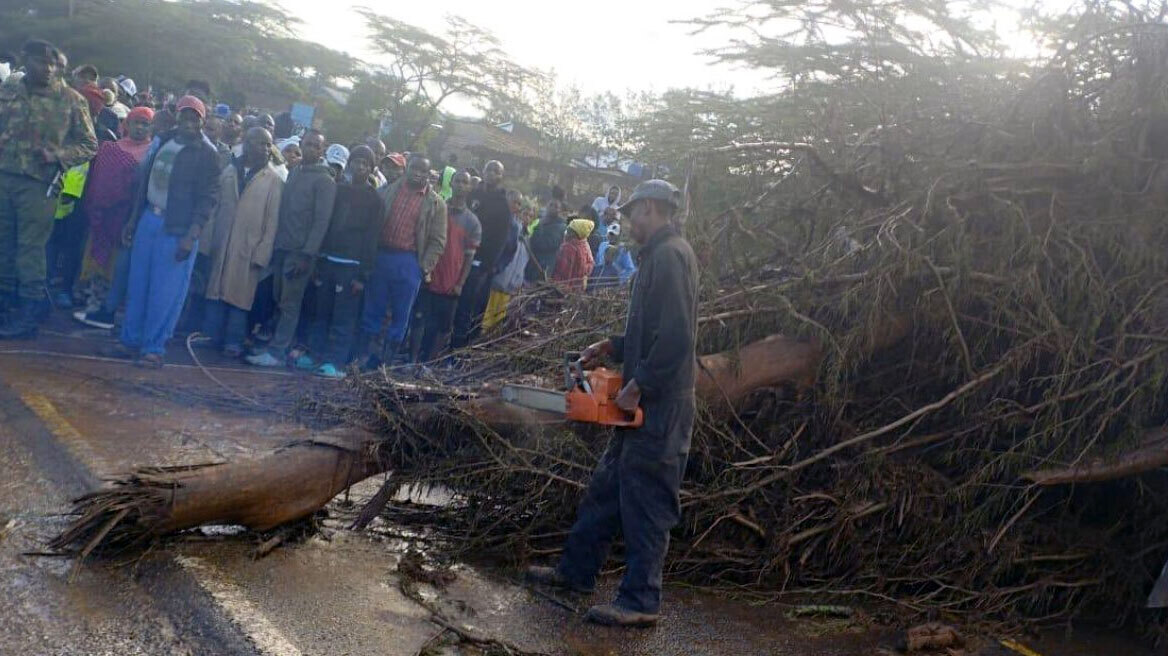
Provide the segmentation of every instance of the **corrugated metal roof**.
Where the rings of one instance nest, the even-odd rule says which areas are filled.
[[[444,147],[450,149],[460,149],[473,150],[477,148],[484,148],[497,152],[522,157],[536,159],[540,158],[538,145],[490,124],[466,121],[448,120]]]

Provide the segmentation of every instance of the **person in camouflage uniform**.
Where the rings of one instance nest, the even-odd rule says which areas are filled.
[[[51,190],[57,175],[92,158],[96,152],[97,142],[85,98],[64,83],[59,74],[61,63],[59,51],[48,42],[32,40],[23,47],[26,74],[19,84],[0,86],[0,309],[8,310],[18,305],[21,311],[0,325],[0,338],[35,337],[45,296],[46,269],[45,246],[52,230],[56,195]]]

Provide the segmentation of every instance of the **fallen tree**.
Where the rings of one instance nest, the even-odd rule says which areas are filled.
[[[1165,245],[1168,241],[1168,101],[1155,91],[1168,87],[1168,38],[1161,23],[1144,24],[1107,12],[1103,2],[1064,33],[1055,57],[1039,69],[996,59],[907,56],[892,73],[882,56],[803,81],[776,98],[702,107],[703,140],[695,152],[693,124],[680,126],[684,151],[671,160],[689,183],[687,232],[704,266],[699,333],[702,399],[682,499],[685,511],[667,566],[668,576],[700,585],[722,585],[766,599],[790,589],[881,600],[915,613],[1050,620],[1092,615],[1155,624],[1140,608],[1166,553],[1168,500],[1163,427],[1168,421],[1168,316]],[[453,505],[425,509],[385,506],[393,522],[420,522],[442,533],[451,552],[523,560],[555,556],[606,436],[501,405],[484,381],[555,382],[562,355],[618,328],[626,299],[619,291],[574,298],[539,288],[516,300],[503,327],[420,380],[388,371],[353,379],[350,397],[309,402],[322,416],[367,430],[368,447],[347,452],[393,471],[398,483],[443,485],[456,495]],[[133,515],[114,503],[56,544],[87,548],[105,541]],[[322,494],[289,505],[304,510],[320,502]],[[162,524],[146,523],[135,535],[154,535]]]
[[[162,468],[145,468],[111,481],[112,486],[77,498],[74,511],[79,517],[70,528],[49,542],[50,549],[76,552],[83,558],[100,546],[107,553],[140,545],[148,539],[204,525],[231,523],[262,532],[311,515],[352,484],[394,468],[394,459],[382,452],[384,439],[373,433],[341,429],[310,439],[290,443],[262,456],[230,462]],[[707,402],[721,406],[739,402],[754,389],[786,383],[812,384],[822,351],[815,343],[774,336],[742,348],[743,365],[728,353],[700,357],[701,372],[696,394]],[[431,424],[452,413],[500,431],[565,425],[564,417],[525,409],[504,402],[492,386],[472,392],[441,386],[403,382],[396,389],[416,423]],[[902,321],[889,328],[886,338],[889,343],[904,336]]]

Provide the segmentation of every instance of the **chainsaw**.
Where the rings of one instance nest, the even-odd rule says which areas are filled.
[[[640,427],[644,420],[642,408],[637,408],[635,413],[627,413],[616,404],[616,398],[623,386],[621,372],[600,368],[584,372],[578,352],[565,353],[564,368],[565,386],[567,391],[563,392],[530,386],[509,384],[503,386],[501,392],[504,401],[526,408],[559,414],[573,421],[620,427]]]

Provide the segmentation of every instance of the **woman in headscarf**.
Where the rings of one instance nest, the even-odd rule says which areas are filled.
[[[80,322],[99,327],[112,328],[113,316],[125,292],[114,282],[114,265],[121,248],[121,237],[124,223],[131,210],[136,174],[151,145],[151,126],[154,119],[154,111],[147,107],[135,107],[128,113],[122,138],[113,142],[106,142],[101,145],[92,163],[82,204],[88,223],[90,237],[81,279],[90,281],[90,307],[96,306],[97,287],[108,287],[109,291],[100,309],[93,312],[79,312],[74,315]]]
[[[577,218],[568,223],[566,234],[556,260],[552,280],[562,286],[566,291],[580,293],[585,291],[588,278],[594,268],[594,260],[587,239],[592,232],[595,224],[592,220]]]

